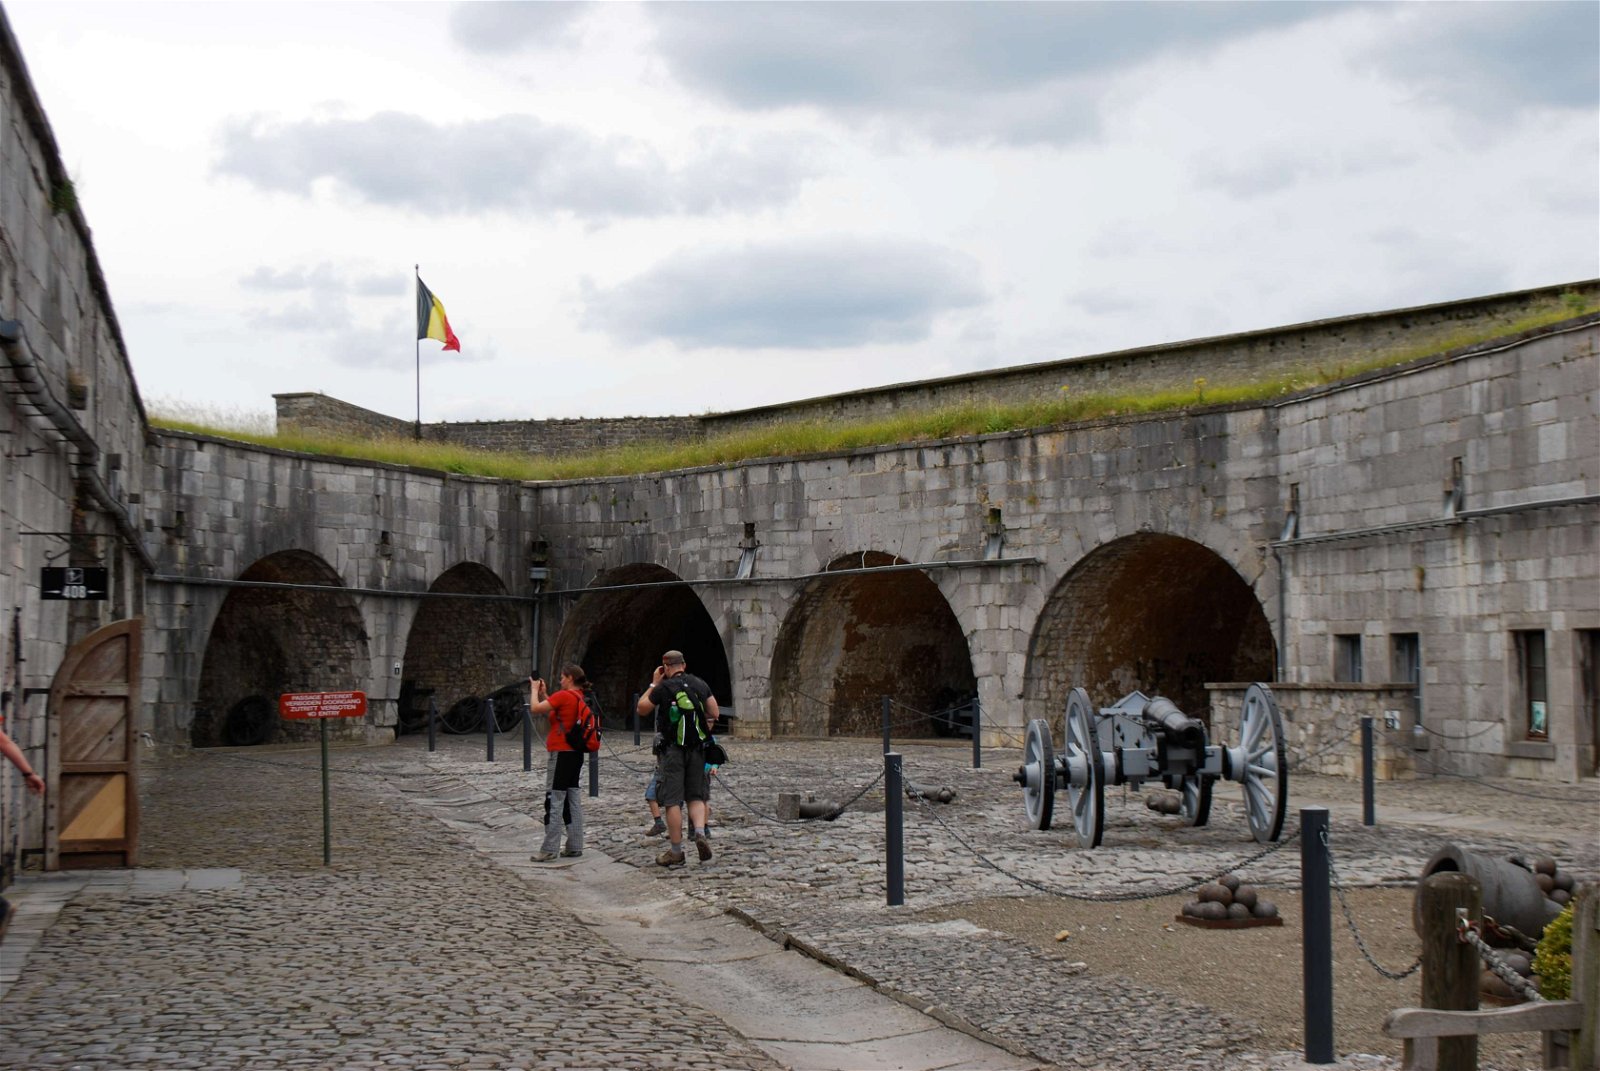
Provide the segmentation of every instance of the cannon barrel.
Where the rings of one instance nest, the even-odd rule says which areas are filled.
[[[1159,697],[1150,701],[1144,712],[1144,716],[1147,722],[1166,735],[1169,744],[1198,751],[1206,747],[1206,729],[1204,723],[1183,713],[1171,700]]]
[[[1530,871],[1508,860],[1469,852],[1455,845],[1447,845],[1433,856],[1424,866],[1417,882],[1417,893],[1413,908],[1413,921],[1416,929],[1421,933],[1421,888],[1427,877],[1440,872],[1462,872],[1476,879],[1481,887],[1483,912],[1500,923],[1511,926],[1536,940],[1547,923],[1560,913],[1561,906],[1548,899]]]

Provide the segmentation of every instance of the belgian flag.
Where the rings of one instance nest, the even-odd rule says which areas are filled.
[[[418,316],[417,339],[431,338],[442,342],[444,351],[460,351],[460,343],[450,326],[443,305],[418,277],[417,283]]]

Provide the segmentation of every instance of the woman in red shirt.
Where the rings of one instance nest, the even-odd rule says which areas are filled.
[[[588,682],[583,670],[574,663],[562,667],[559,678],[560,689],[547,695],[545,682],[540,678],[530,678],[530,712],[535,715],[548,714],[549,726],[546,742],[547,758],[547,785],[544,816],[545,832],[540,850],[530,857],[537,863],[556,860],[565,828],[566,847],[559,850],[559,857],[577,857],[583,854],[583,825],[582,796],[578,786],[585,753],[570,748],[566,738],[566,731],[573,726],[585,704],[581,693]]]

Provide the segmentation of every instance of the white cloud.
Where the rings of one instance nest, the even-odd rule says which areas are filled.
[[[7,2],[5,9],[82,200],[142,390],[222,406],[269,406],[272,393],[317,390],[409,420],[421,392],[424,419],[691,413],[1599,276],[1598,9],[1590,3],[1360,4],[375,4],[262,5]],[[460,357],[415,341],[411,280],[418,264],[463,342]]]

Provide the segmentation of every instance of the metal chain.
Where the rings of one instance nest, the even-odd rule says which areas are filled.
[[[1462,918],[1458,925],[1458,936],[1460,940],[1473,946],[1487,967],[1512,989],[1529,1001],[1543,1001],[1544,997],[1532,983],[1499,957],[1483,940],[1469,920]]]
[[[1415,757],[1427,765],[1433,775],[1474,783],[1498,792],[1530,798],[1566,803],[1593,803],[1600,802],[1600,796],[1577,795],[1567,796],[1559,796],[1532,792],[1496,785],[1490,782],[1467,775],[1451,772],[1429,759],[1423,758],[1419,752]]]
[[[1059,889],[1009,871],[984,855],[944,821],[927,800],[917,797],[918,801],[947,833],[981,863],[1015,882],[1061,898],[1093,902],[1126,902],[1160,898],[1189,890],[1216,880],[1224,875],[1244,868],[1281,850],[1300,837],[1300,830],[1296,829],[1265,849],[1227,865],[1208,876],[1180,885],[1153,891],[1114,893],[1082,893]]]
[[[724,775],[719,774],[718,783],[742,806],[757,818],[773,824],[786,825],[808,824],[816,819],[783,819],[763,813],[742,798],[734,789]],[[880,770],[876,777],[833,812],[834,817],[841,815],[853,804],[864,796],[884,778],[886,771]]]
[[[1328,860],[1331,884],[1337,896],[1345,920],[1357,947],[1372,968],[1384,977],[1393,980],[1402,980],[1417,972],[1422,964],[1421,956],[1409,967],[1402,971],[1394,971],[1385,967],[1376,960],[1367,947],[1360,933],[1346,899],[1338,874],[1330,844],[1328,831],[1324,829],[1318,834]]]

